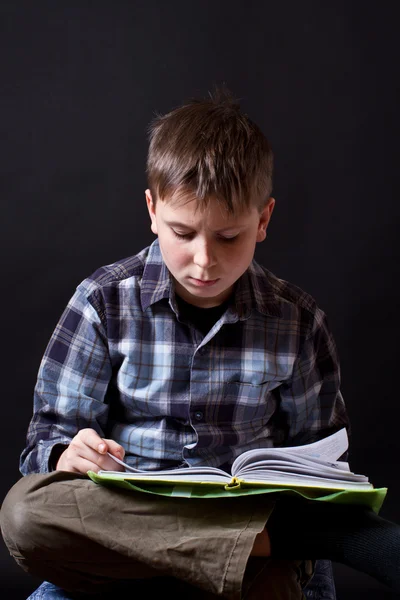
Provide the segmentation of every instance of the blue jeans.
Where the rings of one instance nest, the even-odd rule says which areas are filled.
[[[305,600],[336,600],[336,594],[331,560],[317,560],[314,575],[304,590]],[[84,598],[84,596],[74,595],[63,590],[59,587],[48,582],[44,582],[31,594],[27,600],[76,600],[79,598]],[[87,596],[88,600],[92,599],[96,600],[99,596]]]
[[[307,600],[336,600],[336,592],[332,564],[330,560],[317,560],[313,577],[304,589],[303,592]]]

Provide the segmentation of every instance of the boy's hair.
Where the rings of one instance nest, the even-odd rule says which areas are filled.
[[[212,197],[231,214],[236,214],[255,206],[262,211],[272,191],[273,154],[268,141],[257,125],[250,120],[240,109],[238,102],[232,98],[231,93],[225,88],[217,89],[209,98],[191,101],[162,116],[157,116],[149,126],[149,147],[147,161],[147,178],[153,201],[169,199],[186,202],[192,199],[196,199],[198,209],[205,209]]]

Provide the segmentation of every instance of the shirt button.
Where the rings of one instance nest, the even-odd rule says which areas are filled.
[[[203,412],[199,411],[198,411],[194,413],[195,419],[199,421],[203,419]]]

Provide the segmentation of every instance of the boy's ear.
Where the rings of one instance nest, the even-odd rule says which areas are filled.
[[[265,240],[266,236],[266,230],[268,226],[275,204],[275,199],[271,196],[267,201],[265,206],[260,215],[260,217],[256,241],[261,242]]]
[[[157,230],[157,225],[155,213],[155,205],[154,205],[150,189],[146,189],[145,194],[147,206],[151,221],[151,229],[153,233],[157,235],[158,231]]]

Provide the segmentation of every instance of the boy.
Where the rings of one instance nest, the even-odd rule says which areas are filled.
[[[240,453],[251,448],[311,443],[349,424],[340,389],[338,357],[324,314],[309,295],[253,262],[255,244],[264,241],[275,203],[272,193],[273,154],[265,137],[229,96],[217,95],[207,100],[193,101],[154,121],[151,127],[147,167],[148,185],[145,195],[155,241],[137,255],[103,267],[79,285],[54,332],[41,364],[35,391],[34,411],[20,465],[23,478],[10,490],[2,509],[2,533],[11,553],[23,568],[66,589],[87,594],[115,588],[119,581],[143,580],[145,593],[158,578],[191,585],[190,597],[301,598],[311,559],[323,557],[324,546],[298,547],[309,536],[295,530],[314,514],[319,531],[328,509],[297,502],[295,520],[292,502],[273,501],[267,496],[240,497],[228,501],[167,498],[97,486],[85,476],[88,470],[119,469],[109,453],[138,468],[153,470],[204,464],[227,468]],[[335,517],[341,524],[346,514],[336,507]]]

